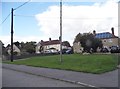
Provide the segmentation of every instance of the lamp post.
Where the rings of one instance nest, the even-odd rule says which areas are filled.
[[[62,0],[60,0],[60,63],[62,63]]]

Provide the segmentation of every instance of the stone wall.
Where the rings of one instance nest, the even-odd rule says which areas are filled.
[[[112,38],[108,39],[102,39],[103,46],[108,47],[115,46],[119,45],[119,41],[118,43],[119,39],[120,38]]]

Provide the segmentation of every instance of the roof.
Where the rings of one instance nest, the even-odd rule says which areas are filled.
[[[51,40],[49,41],[44,41],[39,43],[43,46],[48,45],[60,44],[60,41],[58,40]]]
[[[13,45],[13,49],[16,48],[14,49],[20,50],[20,48],[14,44]],[[9,45],[5,48],[8,50],[11,49],[11,45]]]
[[[108,32],[104,32],[102,33],[98,33],[94,36],[97,38],[104,39],[114,38],[118,38],[118,37]]]
[[[2,41],[0,40],[1,45],[2,43]]]

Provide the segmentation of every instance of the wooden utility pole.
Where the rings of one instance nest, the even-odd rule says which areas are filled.
[[[62,63],[62,0],[60,0],[60,63]]]
[[[11,62],[13,62],[13,9],[12,7],[11,14]]]

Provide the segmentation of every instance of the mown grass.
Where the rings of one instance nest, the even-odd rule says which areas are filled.
[[[62,57],[63,62],[61,64],[60,62],[60,55],[46,56],[32,57],[24,60],[20,60],[12,62],[8,61],[4,63],[6,63],[19,64],[31,66],[38,67],[40,67],[53,68],[67,70],[78,71],[82,72],[93,73],[98,74],[103,73],[114,70],[114,68],[115,70],[118,64],[118,59],[117,55],[108,55],[98,54],[84,55],[76,54],[72,54],[70,55],[63,55]]]

